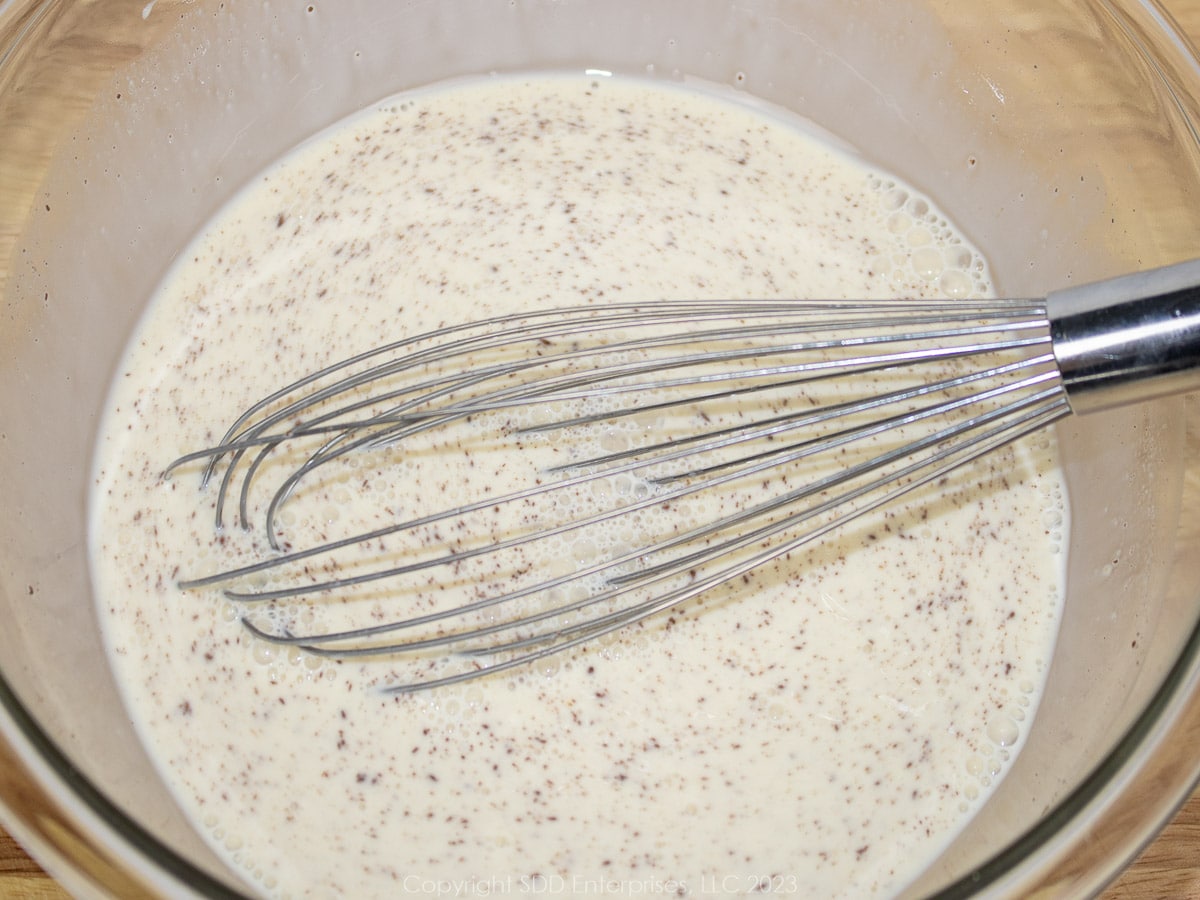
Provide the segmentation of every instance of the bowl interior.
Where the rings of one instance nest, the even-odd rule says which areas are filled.
[[[0,132],[14,136],[0,152],[0,283],[6,320],[0,336],[0,490],[7,504],[0,539],[0,669],[14,696],[68,762],[122,813],[82,801],[51,765],[43,774],[65,804],[117,828],[117,843],[130,841],[122,815],[155,835],[132,856],[177,856],[231,886],[239,883],[186,822],[153,772],[108,671],[92,605],[87,564],[86,512],[93,440],[109,379],[149,296],[195,230],[260,169],[301,140],[395,91],[462,76],[527,69],[593,69],[673,80],[704,79],[788,107],[928,192],[988,254],[1002,292],[1023,296],[1186,257],[1200,227],[1200,204],[1187,203],[1200,183],[1200,157],[1188,108],[1141,19],[1117,5],[855,3],[581,2],[332,3],[235,5],[160,1],[147,5],[46,3],[24,20],[7,56],[0,52]],[[919,887],[931,890],[966,874],[1037,821],[1106,756],[1147,704],[1196,625],[1197,563],[1175,555],[1187,419],[1180,401],[1073,421],[1059,430],[1070,488],[1071,540],[1067,605],[1042,707],[1021,756],[988,806],[927,874]]]

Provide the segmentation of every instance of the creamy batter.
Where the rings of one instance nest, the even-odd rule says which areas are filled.
[[[379,343],[444,325],[538,306],[662,298],[984,296],[992,290],[983,256],[921,195],[786,119],[696,90],[603,77],[482,80],[399,97],[312,140],[251,184],[188,248],[147,314],[116,380],[98,452],[92,528],[94,569],[113,666],[147,745],[194,823],[263,892],[280,896],[671,894],[726,896],[763,891],[808,897],[889,895],[915,876],[965,823],[1003,772],[1036,705],[1061,603],[1063,495],[1053,444],[1043,438],[1001,451],[959,478],[887,511],[884,528],[855,528],[670,617],[530,668],[417,694],[386,694],[401,672],[392,659],[333,661],[252,638],[219,588],[180,591],[178,580],[262,556],[261,536],[214,526],[214,489],[199,490],[201,462],[161,475],[178,456],[215,443],[240,410],[306,372]],[[508,490],[528,469],[491,457],[484,472],[431,455],[394,465],[372,458],[286,506],[280,530],[291,541],[373,524],[430,491]],[[290,624],[339,623],[355,604],[305,601],[285,611]],[[369,615],[389,615],[386,587],[364,598]],[[255,519],[268,498],[251,496]]]

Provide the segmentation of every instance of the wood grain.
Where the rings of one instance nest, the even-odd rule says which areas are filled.
[[[17,843],[4,831],[0,829],[0,898],[21,898],[21,900],[62,900],[69,896],[25,854]]]
[[[1102,895],[1101,900],[1161,900],[1165,898],[1200,898],[1200,789],[1184,805],[1166,829]],[[28,856],[10,835],[0,828],[0,898],[19,898],[23,900],[61,900],[69,895]],[[1164,0],[1164,4],[1184,32],[1200,45],[1200,0]]]
[[[1103,895],[1103,900],[1159,900],[1163,898],[1200,898],[1200,791],[1192,796],[1172,822],[1160,835]]]

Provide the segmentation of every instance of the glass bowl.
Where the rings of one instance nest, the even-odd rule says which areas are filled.
[[[1150,1],[795,2],[471,0],[399,4],[384,0],[286,2],[6,0],[0,4],[0,493],[0,817],[66,888],[79,895],[235,895],[249,891],[184,818],[142,749],[107,668],[93,606],[86,554],[86,503],[93,441],[110,376],[143,306],[189,236],[252,176],[304,137],[395,91],[464,75],[506,71],[599,69],[673,80],[696,78],[731,86],[798,112],[929,193],[988,255],[1002,293],[1024,295],[1188,258],[1200,247],[1200,72],[1191,51],[1161,9]],[[1200,553],[1200,403],[1180,397],[1059,427],[1070,488],[1072,525],[1067,603],[1041,710],[1012,769],[983,811],[910,888],[912,895],[1074,896],[1098,891],[1165,823],[1198,779],[1200,727]]]

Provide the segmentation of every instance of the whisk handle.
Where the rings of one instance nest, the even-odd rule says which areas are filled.
[[[1049,294],[1046,301],[1053,348],[1072,412],[1085,413],[1200,389],[1200,259],[1062,290]]]

